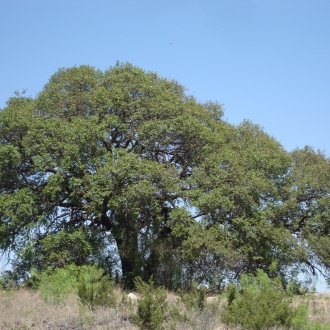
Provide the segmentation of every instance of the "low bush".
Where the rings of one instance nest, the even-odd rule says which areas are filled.
[[[308,308],[307,304],[300,304],[297,309],[294,317],[292,321],[292,324],[295,330],[330,330],[330,323],[323,324],[319,321],[310,321],[308,318]]]
[[[191,292],[189,293],[183,293],[179,288],[178,293],[180,299],[185,305],[188,309],[197,308],[201,310],[203,310],[205,306],[206,300],[206,290],[203,286],[199,288],[193,286]]]
[[[104,275],[104,270],[95,265],[81,266],[81,267],[74,265],[68,265],[62,268],[48,269],[40,275],[33,276],[39,280],[35,281],[38,285],[42,298],[47,302],[51,302],[60,303],[71,294],[77,294],[81,303],[86,306],[93,308],[96,306],[113,306],[115,303],[114,290],[114,282]]]
[[[231,284],[227,289],[227,298],[228,302],[221,317],[222,321],[227,324],[234,325],[241,325],[244,329],[255,330],[266,329],[270,327],[277,326],[290,327],[295,313],[294,309],[290,303],[290,299],[281,291],[281,287],[279,279],[271,280],[262,270],[258,270],[258,273],[256,277],[246,274],[242,276],[238,287]]]
[[[78,294],[77,281],[78,273],[79,271],[77,266],[73,265],[69,265],[63,268],[48,269],[40,275],[38,279],[39,283],[38,287],[42,298],[47,302],[52,303],[63,303],[64,299],[66,298],[71,294]]]
[[[161,288],[155,288],[152,278],[150,279],[148,283],[143,282],[139,277],[134,280],[137,290],[142,294],[142,298],[138,300],[137,311],[137,315],[131,315],[131,320],[135,321],[141,329],[150,330],[156,330],[161,329],[163,324],[168,306],[166,302],[167,293],[165,289]]]
[[[81,266],[77,285],[78,291],[78,295],[82,304],[94,308],[95,306],[99,306],[110,307],[115,305],[114,286],[114,282],[109,279],[108,276],[104,276],[104,270],[95,266]]]

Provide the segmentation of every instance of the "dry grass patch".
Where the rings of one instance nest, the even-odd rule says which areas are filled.
[[[307,300],[308,306],[308,316],[311,321],[319,321],[323,324],[328,323],[330,323],[330,295],[328,294],[313,294],[308,296]]]
[[[129,320],[129,315],[137,312],[137,302],[132,302],[127,298],[127,294],[116,287],[115,295],[117,304],[113,308],[97,307],[93,309],[81,306],[77,297],[72,295],[65,299],[62,304],[45,303],[37,291],[20,290],[14,291],[0,291],[0,330],[50,330],[88,329],[103,330],[128,330],[139,329]],[[167,294],[168,309],[162,329],[175,330],[233,330],[238,328],[225,326],[219,319],[226,301],[217,297],[207,298],[207,303],[203,309],[187,307],[176,293],[171,292]],[[330,295],[308,295],[295,298],[295,306],[304,303],[308,304],[309,321],[319,321],[323,324],[330,323]]]
[[[32,329],[36,330],[51,329],[57,330],[76,329],[95,329],[99,330],[112,329],[137,329],[131,323],[125,315],[121,314],[117,308],[97,308],[93,311],[88,308],[84,308],[80,305],[77,297],[71,296],[64,300],[63,304],[53,304],[45,303],[41,298],[38,292],[23,290],[13,291],[0,291],[0,309],[1,313],[0,322],[0,329],[9,330],[19,330]]]

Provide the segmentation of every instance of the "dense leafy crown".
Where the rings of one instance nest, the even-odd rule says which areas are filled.
[[[330,179],[329,159],[323,154],[308,147],[288,154],[275,139],[247,120],[235,127],[222,119],[223,113],[221,105],[211,102],[202,104],[187,94],[184,88],[176,82],[161,78],[156,73],[144,71],[129,64],[119,64],[104,72],[85,66],[62,69],[55,73],[36,98],[27,98],[21,95],[9,99],[7,107],[0,112],[0,249],[15,251],[17,258],[14,265],[21,277],[32,266],[41,270],[47,266],[60,267],[73,262],[80,265],[98,262],[111,274],[119,267],[126,285],[132,285],[135,275],[146,279],[154,274],[155,281],[170,287],[183,286],[194,281],[218,285],[225,279],[260,268],[285,278],[289,270],[310,270],[313,274],[318,267],[330,269],[329,219]]]

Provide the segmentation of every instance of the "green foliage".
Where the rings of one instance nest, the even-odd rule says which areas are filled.
[[[143,282],[141,278],[137,277],[134,282],[138,291],[142,294],[141,298],[138,302],[138,306],[137,315],[131,315],[132,320],[133,320],[138,324],[141,329],[152,330],[156,330],[161,329],[165,318],[166,311],[168,307],[166,301],[167,293],[165,289],[159,288],[155,288],[152,278],[150,279],[148,283]]]
[[[300,295],[304,295],[308,290],[309,289],[297,280],[291,280],[286,286],[285,290],[287,295],[291,296]]]
[[[205,306],[206,300],[206,289],[203,285],[199,288],[195,287],[197,286],[192,286],[191,291],[188,293],[183,293],[183,291],[179,289],[178,292],[180,299],[185,305],[188,309],[199,308],[197,309],[203,310]]]
[[[292,321],[292,325],[298,330],[302,330],[306,329],[307,330],[308,318],[308,308],[307,304],[300,304],[297,309],[294,317]]]
[[[114,273],[118,258],[121,263],[122,281],[126,287],[134,287],[133,279],[138,275],[145,281],[153,274],[158,284],[173,289],[188,289],[190,283],[205,284],[219,290],[236,274],[255,273],[258,267],[273,275],[284,275],[291,268],[315,274],[316,268],[330,269],[330,161],[326,155],[309,147],[287,153],[276,139],[268,135],[259,126],[247,121],[235,126],[223,121],[223,108],[216,102],[201,103],[187,94],[183,86],[174,81],[159,77],[155,72],[146,72],[128,63],[118,64],[103,72],[87,65],[60,69],[52,76],[36,98],[29,98],[19,95],[9,99],[6,106],[0,113],[0,249],[15,252],[17,259],[12,267],[18,281],[26,280],[30,268],[42,273],[48,267],[53,269],[74,263],[79,266],[98,263],[110,274]]]
[[[67,265],[63,268],[49,269],[39,275],[40,274],[34,274],[34,283],[38,286],[41,295],[46,302],[61,303],[71,294],[77,294],[82,304],[92,308],[96,306],[113,306],[115,302],[115,299],[113,291],[114,287],[114,283],[106,276],[104,276],[104,270],[95,265],[85,266],[80,267],[73,264]]]
[[[232,305],[232,304],[236,298],[238,293],[237,291],[237,287],[232,283],[229,283],[226,289],[227,298],[228,302],[228,306]]]
[[[300,304],[296,310],[294,318],[292,319],[292,323],[293,327],[297,330],[329,330],[330,328],[330,323],[323,324],[319,321],[313,321],[309,320],[308,315],[308,308],[307,304]]]
[[[18,287],[19,283],[18,282],[19,280],[14,272],[7,270],[3,270],[0,274],[0,286],[4,289],[12,289]]]
[[[88,263],[88,256],[92,253],[92,249],[91,242],[88,236],[85,232],[76,230],[71,233],[61,232],[56,235],[50,235],[44,238],[41,242],[42,248],[44,252],[43,262],[53,268],[56,267],[62,267],[67,264],[71,264],[74,263],[78,265],[82,265]]]
[[[107,306],[107,307],[115,305],[115,297],[113,292],[114,288],[114,282],[110,280],[108,276],[104,276],[104,270],[95,266],[81,266],[80,271],[77,288],[78,288],[78,295],[82,304],[93,308],[96,306]]]
[[[246,329],[256,330],[265,329],[274,326],[279,326],[290,327],[294,315],[294,311],[284,293],[279,290],[279,280],[271,280],[262,270],[258,270],[258,275],[256,276],[245,274],[241,276],[239,288],[235,289],[234,285],[228,286],[228,303],[221,317],[222,321],[227,324],[235,325],[239,325]]]
[[[23,282],[23,286],[29,289],[35,290],[39,288],[42,279],[42,275],[44,275],[40,272],[37,272],[36,269],[32,268],[30,271],[30,275],[28,279],[27,280]],[[49,269],[48,272],[49,274]]]
[[[78,294],[77,281],[79,271],[78,267],[74,265],[69,265],[64,268],[56,268],[55,270],[49,269],[42,273],[40,277],[40,282],[39,287],[40,293],[42,297],[46,302],[55,303],[63,303],[64,299],[68,297],[71,294]]]
[[[188,321],[189,319],[187,314],[186,312],[182,312],[177,305],[174,304],[176,303],[171,303],[173,304],[169,304],[168,309],[168,316],[169,320],[171,320],[174,325],[178,322],[183,323],[189,322]]]

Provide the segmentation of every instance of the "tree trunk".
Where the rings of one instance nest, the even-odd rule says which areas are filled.
[[[130,289],[134,288],[134,278],[141,275],[141,256],[139,255],[138,242],[138,237],[137,233],[132,231],[125,227],[124,231],[124,235],[125,239],[115,237],[121,262],[122,276],[123,284],[126,289]]]

